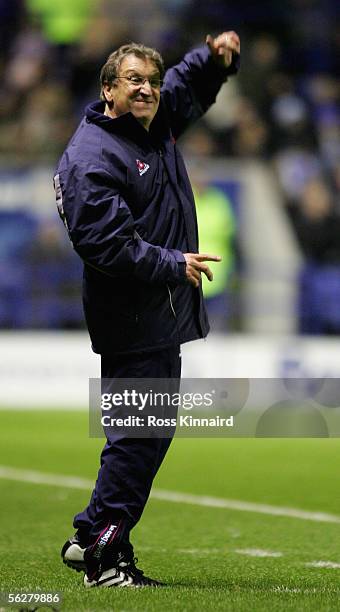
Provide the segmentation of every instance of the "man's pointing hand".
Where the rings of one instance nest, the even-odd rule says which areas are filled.
[[[186,262],[186,273],[188,281],[196,288],[199,286],[201,279],[201,275],[202,271],[205,274],[209,281],[213,281],[213,274],[208,266],[203,262],[208,261],[221,262],[221,257],[215,255],[203,254],[188,253],[184,253],[184,257]]]

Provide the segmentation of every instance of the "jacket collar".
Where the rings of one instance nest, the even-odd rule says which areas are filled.
[[[127,136],[133,140],[139,142],[147,141],[150,145],[150,140],[154,142],[159,141],[169,136],[169,131],[164,120],[162,120],[163,114],[162,102],[151,125],[149,133],[130,112],[113,119],[104,114],[105,102],[99,100],[90,104],[86,107],[85,114],[87,122],[93,123],[107,131],[113,133]]]

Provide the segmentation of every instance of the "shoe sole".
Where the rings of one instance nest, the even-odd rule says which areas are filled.
[[[78,572],[86,571],[86,566],[84,560],[80,558],[83,554],[85,549],[83,549],[77,544],[68,540],[64,545],[61,551],[61,556],[64,564],[68,567]],[[72,551],[73,551],[74,556],[79,558],[72,558]],[[71,554],[71,558],[68,558],[68,556],[67,556]]]
[[[149,584],[142,584],[134,583],[130,577],[124,576],[124,574],[120,574],[120,577],[115,574],[110,575],[110,569],[102,574],[98,581],[89,581],[85,573],[84,580],[84,586],[86,589],[99,588],[119,588],[117,589],[126,588],[138,589],[151,588],[157,588],[167,586],[163,583]]]

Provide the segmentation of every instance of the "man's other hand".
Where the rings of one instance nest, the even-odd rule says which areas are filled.
[[[226,68],[227,68],[231,65],[233,58],[233,54],[240,55],[240,40],[238,35],[233,31],[228,31],[221,34],[214,39],[209,33],[206,38],[206,42],[209,47],[213,57],[215,61]]]
[[[196,288],[199,286],[201,279],[201,275],[202,271],[205,274],[209,281],[213,281],[213,274],[208,266],[203,262],[208,261],[221,262],[221,257],[215,255],[203,254],[188,253],[184,253],[184,257],[186,262],[186,273],[188,281]]]

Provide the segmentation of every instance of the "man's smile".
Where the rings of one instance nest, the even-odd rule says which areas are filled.
[[[153,104],[153,101],[151,100],[140,99],[136,99],[132,102],[142,104]]]

